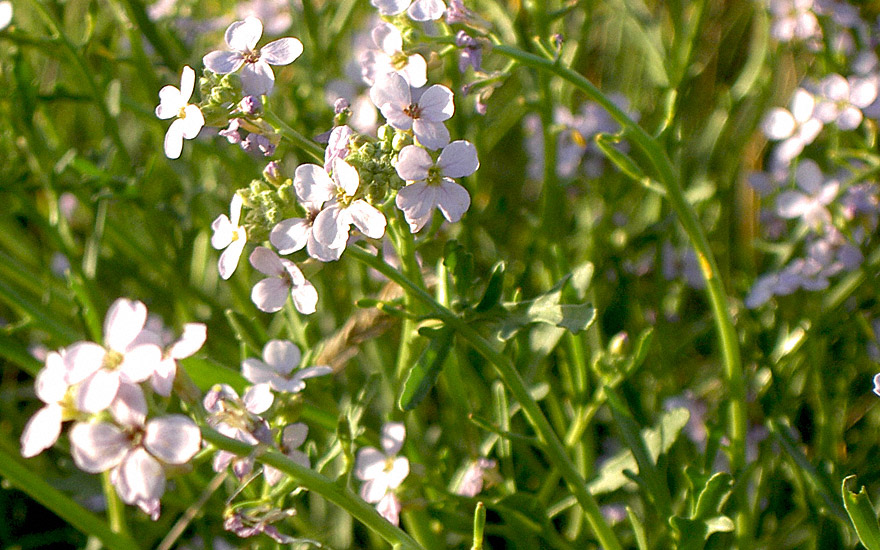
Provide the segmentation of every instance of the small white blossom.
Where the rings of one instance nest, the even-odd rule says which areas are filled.
[[[301,360],[301,353],[299,349],[294,343],[284,340],[271,340],[263,347],[263,360],[251,358],[245,360],[242,364],[242,375],[253,384],[268,384],[274,391],[281,392],[298,393],[306,387],[305,379],[330,374],[333,370],[328,366],[317,366],[302,368],[297,368]]]
[[[38,398],[46,404],[32,416],[26,425],[20,439],[22,457],[29,458],[35,456],[53,445],[59,437],[63,421],[72,418],[77,412],[74,406],[67,374],[68,369],[63,357],[64,349],[59,352],[49,352],[46,358],[45,365],[37,375],[35,381],[35,392]]]
[[[241,196],[236,192],[231,201],[229,218],[224,213],[217,217],[212,224],[213,233],[211,243],[214,248],[220,250],[225,249],[218,260],[218,268],[220,276],[225,280],[230,278],[235,270],[247,240],[247,234],[245,228],[239,225],[241,210],[243,202]]]
[[[260,49],[255,48],[263,32],[262,22],[255,17],[248,17],[244,20],[232,23],[226,30],[225,41],[230,51],[217,50],[204,55],[203,64],[210,70],[218,74],[229,74],[241,68],[241,76],[242,90],[244,94],[258,96],[270,93],[274,85],[274,73],[269,65],[287,65],[297,59],[303,51],[303,46],[298,39],[290,37],[284,38],[271,42]]]
[[[260,246],[255,249],[250,257],[250,262],[253,267],[269,277],[258,282],[253,288],[251,295],[251,299],[260,310],[271,313],[279,311],[287,301],[288,295],[292,297],[296,310],[303,314],[315,313],[318,296],[316,289],[304,276],[298,267],[291,261],[280,258],[268,248]]]
[[[156,116],[162,120],[177,117],[167,130],[164,142],[164,152],[168,158],[177,159],[181,153],[184,139],[193,139],[198,135],[205,122],[203,114],[198,106],[189,102],[194,90],[195,80],[195,74],[192,68],[185,66],[182,72],[180,89],[170,85],[164,87],[159,91],[160,103],[155,110]]]
[[[5,0],[0,1],[0,30],[5,29],[11,22],[13,14],[13,10],[11,1]]]
[[[396,73],[404,77],[414,88],[419,88],[425,85],[427,81],[427,65],[425,59],[419,54],[407,55],[403,50],[403,38],[397,27],[385,22],[380,22],[371,32],[372,39],[378,49],[371,49],[364,52],[360,59],[362,77],[365,83],[371,86],[375,84],[376,80],[390,73]]]
[[[173,388],[173,384],[177,371],[177,360],[189,357],[198,351],[203,346],[206,339],[206,326],[201,323],[189,323],[184,325],[182,334],[179,339],[173,339],[173,334],[162,324],[161,319],[152,317],[148,319],[144,329],[136,339],[140,342],[153,342],[163,350],[162,359],[155,367],[150,379],[152,388],[159,394],[166,397],[170,395]]]
[[[405,428],[402,422],[393,422],[384,424],[381,434],[382,451],[370,446],[359,450],[356,458],[355,471],[356,477],[365,482],[360,489],[360,496],[369,503],[379,503],[377,510],[390,521],[396,524],[400,508],[399,502],[395,498],[385,497],[399,487],[408,474],[410,467],[408,459],[397,455],[402,448],[405,435]]]
[[[770,10],[774,17],[771,29],[771,36],[780,42],[788,42],[795,38],[800,40],[817,39],[821,37],[821,28],[813,8],[814,0],[770,0]]]
[[[823,123],[815,115],[816,98],[803,88],[799,88],[795,92],[791,102],[790,111],[782,108],[775,108],[771,110],[762,122],[762,127],[766,136],[772,140],[783,140],[774,152],[775,161],[780,164],[786,166],[803,151],[804,147],[813,142],[823,128]]]
[[[814,161],[809,159],[801,161],[796,170],[795,178],[798,186],[802,191],[787,191],[780,194],[777,198],[777,211],[780,216],[787,219],[800,218],[814,230],[819,230],[831,223],[831,217],[826,207],[837,195],[839,188],[839,182],[835,180],[826,180],[819,167]]]
[[[441,0],[371,0],[371,4],[379,10],[380,14],[385,15],[396,15],[406,11],[410,18],[416,21],[429,21],[441,19],[446,10],[446,4]]]
[[[497,465],[496,461],[484,457],[480,457],[471,462],[460,479],[455,490],[456,494],[467,497],[474,497],[482,491],[485,480],[494,481],[494,478],[498,476],[497,472],[493,472]]]
[[[852,130],[858,127],[863,118],[862,109],[870,106],[878,97],[878,83],[876,78],[853,78],[847,79],[838,74],[832,74],[823,79],[820,86],[822,95],[816,107],[815,116],[824,123],[834,122],[842,130]]]
[[[445,147],[435,162],[425,149],[412,145],[404,147],[401,151],[396,169],[402,179],[412,182],[398,191],[396,204],[403,212],[412,232],[418,232],[430,218],[435,207],[439,209],[449,222],[457,222],[470,205],[470,197],[466,189],[451,179],[471,175],[478,169],[479,163],[475,147],[468,141],[458,140]]]
[[[452,117],[454,111],[453,92],[443,85],[433,85],[422,92],[418,99],[414,101],[413,90],[405,78],[396,73],[391,73],[379,79],[370,90],[370,98],[392,127],[402,130],[412,130],[419,144],[432,150],[443,147],[449,143],[449,133],[443,121]]]
[[[264,383],[248,387],[242,399],[233,388],[225,384],[217,384],[208,392],[203,400],[203,405],[208,414],[207,423],[223,435],[251,445],[261,443],[272,444],[271,431],[266,420],[259,416],[270,408],[275,400],[269,384]],[[232,463],[233,473],[241,480],[253,470],[253,457],[240,457],[227,451],[220,450],[215,454],[212,464],[214,471],[221,472]]]
[[[344,250],[344,247],[332,248],[319,243],[314,235],[314,221],[321,210],[319,204],[303,202],[302,206],[306,209],[307,218],[292,218],[281,221],[273,228],[270,234],[270,241],[278,250],[280,254],[288,254],[306,248],[309,256],[323,262],[338,260]]]
[[[299,422],[287,426],[282,430],[281,445],[281,451],[289,458],[296,463],[306,468],[310,468],[309,456],[298,448],[306,441],[308,433],[308,426]],[[284,473],[268,465],[264,465],[264,474],[267,482],[271,485],[276,484],[284,475]]]

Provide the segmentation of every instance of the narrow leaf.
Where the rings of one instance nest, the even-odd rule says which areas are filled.
[[[410,370],[404,383],[403,389],[398,401],[398,406],[405,411],[414,409],[424,398],[435,384],[452,345],[454,331],[447,326],[438,331]]]
[[[880,527],[876,513],[864,486],[862,486],[858,494],[851,492],[847,486],[850,481],[855,480],[856,476],[852,475],[843,480],[841,488],[844,506],[860,540],[867,550],[880,550]]]

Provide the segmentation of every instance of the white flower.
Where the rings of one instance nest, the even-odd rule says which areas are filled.
[[[435,162],[425,149],[411,145],[404,147],[399,154],[396,170],[402,179],[413,182],[398,191],[396,204],[403,212],[412,232],[418,232],[430,218],[435,207],[439,209],[449,222],[457,222],[470,205],[470,198],[466,189],[451,179],[471,175],[478,169],[479,163],[475,147],[468,141],[458,140],[445,147]]]
[[[247,240],[247,236],[245,228],[239,225],[241,209],[243,202],[241,196],[235,193],[231,201],[229,218],[224,213],[217,217],[212,224],[213,233],[211,241],[212,246],[217,250],[225,249],[218,260],[218,269],[222,279],[229,279],[235,270]]]
[[[839,182],[832,180],[826,181],[819,167],[814,161],[809,159],[801,161],[796,170],[795,178],[798,186],[804,192],[792,191],[787,191],[780,194],[777,198],[777,213],[787,219],[800,218],[809,226],[815,230],[819,230],[831,223],[831,217],[826,207],[837,195],[839,188]]]
[[[303,314],[315,313],[318,296],[316,289],[304,276],[298,267],[291,261],[280,258],[268,248],[260,246],[255,249],[250,257],[250,262],[253,267],[269,277],[258,282],[253,288],[251,298],[260,310],[271,313],[279,311],[287,301],[288,294],[292,297],[297,311]]]
[[[425,90],[415,102],[412,89],[406,79],[397,73],[390,73],[377,81],[370,91],[370,98],[392,127],[402,130],[412,130],[419,143],[425,147],[434,150],[442,147],[449,143],[449,133],[443,121],[448,120],[454,114],[453,92],[443,85],[433,85]]]
[[[821,37],[821,30],[816,14],[812,11],[814,0],[770,0],[770,10],[775,17],[771,29],[771,35],[777,40],[785,42],[795,39],[804,40]]]
[[[309,256],[323,262],[338,260],[345,248],[331,248],[318,242],[314,235],[314,220],[321,211],[320,206],[313,203],[303,202],[302,206],[306,209],[307,218],[292,218],[280,221],[270,232],[270,241],[278,250],[280,254],[288,254],[306,248]]]
[[[177,117],[167,130],[164,142],[164,151],[167,157],[173,159],[178,159],[182,151],[183,139],[193,139],[198,135],[205,122],[203,114],[198,106],[189,102],[193,92],[195,83],[195,74],[192,68],[185,66],[182,72],[180,89],[170,85],[165,86],[159,91],[160,103],[155,110],[156,116],[162,120]]]
[[[250,1],[238,4],[236,7],[236,13],[237,17],[244,19],[250,16],[266,21],[265,30],[271,35],[277,35],[287,30],[293,21],[291,8],[289,0],[250,0]],[[299,5],[297,9],[302,9]]]
[[[157,318],[149,318],[144,329],[136,339],[140,342],[151,342],[156,344],[163,350],[162,359],[156,366],[150,378],[153,389],[159,394],[166,397],[171,394],[177,370],[177,360],[189,357],[200,349],[206,340],[206,326],[201,323],[189,323],[184,325],[183,333],[179,339],[173,341],[173,336],[162,324],[161,320]]]
[[[396,15],[406,11],[410,18],[416,21],[422,21],[437,20],[441,18],[445,12],[446,8],[445,3],[441,0],[371,0],[371,4],[379,10],[380,14],[385,15]]]
[[[242,364],[242,375],[253,384],[267,384],[274,390],[280,392],[298,393],[305,388],[305,379],[330,374],[333,370],[328,366],[316,366],[304,368],[297,368],[301,360],[301,353],[299,349],[294,343],[284,340],[271,340],[263,347],[263,360],[251,358],[245,360]]]
[[[419,88],[425,85],[427,81],[427,65],[425,59],[419,54],[407,55],[403,50],[403,38],[397,27],[385,22],[381,22],[371,31],[371,36],[378,50],[366,50],[360,59],[362,76],[365,83],[372,86],[376,80],[390,73],[397,73],[404,77],[412,87]]]
[[[263,383],[247,388],[242,399],[233,388],[225,384],[216,384],[206,395],[203,400],[203,405],[208,414],[207,423],[226,436],[251,445],[262,443],[271,444],[271,432],[267,422],[260,415],[271,407],[275,399],[269,384]],[[235,475],[240,479],[251,473],[253,466],[253,457],[238,457],[232,453],[221,450],[215,454],[212,464],[214,471],[221,472],[231,464]]]
[[[296,463],[306,468],[310,467],[308,455],[298,449],[305,441],[308,434],[308,426],[302,423],[297,423],[286,426],[282,431],[281,446],[281,451],[289,458]],[[285,475],[281,471],[264,464],[264,474],[269,485],[273,485],[279,481]]]
[[[491,481],[498,476],[497,472],[490,472],[496,468],[497,462],[484,457],[480,457],[475,460],[471,461],[467,468],[461,477],[455,491],[456,494],[467,497],[473,497],[482,491],[485,479],[489,477]]]
[[[762,127],[766,136],[772,140],[783,140],[774,152],[775,160],[783,165],[787,165],[802,152],[805,146],[813,142],[823,127],[823,123],[815,115],[816,98],[806,90],[799,88],[795,91],[791,104],[791,111],[781,108],[775,108],[771,110],[762,122]]]
[[[401,450],[405,436],[405,428],[403,423],[393,422],[384,424],[381,434],[381,442],[383,451],[370,447],[360,449],[356,457],[355,472],[356,477],[365,482],[360,489],[360,496],[369,503],[379,503],[378,509],[381,514],[393,523],[397,521],[400,505],[396,499],[385,499],[386,495],[398,488],[409,473],[409,460],[405,457],[396,455]]]
[[[815,117],[825,123],[835,122],[841,130],[852,130],[858,127],[863,118],[862,110],[872,104],[878,98],[878,83],[876,78],[853,78],[847,79],[838,74],[831,74],[822,80],[821,85],[822,96],[815,110]]]
[[[0,30],[4,29],[10,24],[12,19],[13,13],[12,2],[5,0],[0,2]]]
[[[20,439],[22,457],[29,458],[35,456],[53,445],[59,437],[63,421],[71,418],[76,412],[69,390],[70,386],[67,374],[68,369],[63,357],[64,349],[59,352],[51,352],[47,355],[45,365],[37,375],[35,381],[35,392],[38,398],[46,404],[32,416],[26,425]]]
[[[161,349],[153,343],[138,341],[138,336],[146,323],[147,309],[143,303],[121,298],[114,302],[108,312],[104,324],[104,347],[92,342],[78,342],[69,347],[64,357],[69,369],[67,381],[71,384],[80,384],[76,393],[76,408],[82,412],[96,413],[109,408],[123,383],[134,384],[145,381],[151,376],[162,357]]]
[[[164,464],[180,465],[189,461],[198,451],[201,445],[201,435],[198,426],[187,416],[176,414],[153,419],[145,423],[126,424],[122,428],[106,422],[88,423],[77,423],[70,431],[71,452],[75,463],[81,469],[90,473],[99,473],[112,469],[110,479],[121,499],[128,504],[137,505],[155,520],[159,514],[159,500],[165,490],[165,479]]]
[[[228,74],[242,68],[241,81],[243,94],[259,96],[270,93],[274,85],[274,73],[269,65],[287,65],[299,57],[304,49],[301,42],[295,38],[287,37],[269,43],[261,49],[257,49],[256,45],[262,34],[263,27],[261,21],[255,17],[248,17],[244,20],[232,23],[226,30],[225,39],[230,51],[213,51],[203,57],[203,64],[210,70],[219,74]]]
[[[359,185],[359,176],[356,169],[343,160],[335,159],[332,166],[332,178],[321,166],[310,164],[300,165],[295,172],[294,185],[297,197],[305,202],[323,206],[321,211],[315,216],[312,231],[315,240],[323,246],[336,250],[341,250],[345,248],[348,238],[350,226],[353,225],[369,238],[380,238],[384,235],[386,223],[385,217],[374,207],[362,199],[354,199]]]

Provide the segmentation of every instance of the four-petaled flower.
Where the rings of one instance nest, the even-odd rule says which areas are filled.
[[[269,65],[286,65],[298,59],[304,48],[298,39],[289,37],[270,42],[259,50],[256,46],[262,34],[263,28],[261,21],[255,17],[247,17],[244,21],[234,21],[226,30],[225,39],[230,51],[219,50],[211,52],[203,57],[204,66],[217,74],[228,74],[242,68],[241,76],[242,90],[244,94],[258,96],[270,93],[274,85],[274,73]]]
[[[401,450],[405,436],[405,428],[402,422],[393,422],[384,424],[381,433],[381,443],[383,451],[370,446],[359,450],[356,458],[355,473],[356,477],[364,482],[360,489],[360,496],[369,503],[377,503],[377,511],[392,523],[396,525],[399,519],[400,504],[393,491],[399,487],[408,474],[410,468],[408,458],[396,454]]]
[[[410,18],[416,21],[428,21],[437,20],[441,18],[446,10],[446,5],[442,0],[371,0],[371,4],[379,10],[380,14],[385,15],[396,15],[406,11]]]
[[[453,92],[444,85],[432,85],[422,92],[416,101],[413,97],[413,90],[405,78],[396,73],[391,73],[379,79],[370,90],[370,98],[391,126],[400,130],[412,130],[419,144],[432,150],[443,147],[449,143],[449,133],[443,121],[450,119],[454,112]]]
[[[218,261],[218,268],[221,279],[229,279],[235,270],[247,240],[247,234],[245,228],[239,225],[241,210],[243,202],[241,196],[236,192],[231,201],[229,218],[224,214],[219,215],[212,224],[213,233],[211,243],[214,248],[220,250],[225,248]]]
[[[294,343],[284,340],[270,340],[263,348],[263,360],[251,358],[245,360],[242,364],[242,375],[253,384],[267,384],[273,391],[282,392],[297,393],[305,389],[305,379],[332,373],[332,369],[328,366],[317,366],[302,368],[297,368],[301,360],[301,353],[299,349]]]
[[[164,87],[159,91],[160,103],[155,110],[156,117],[164,120],[176,117],[167,131],[164,142],[164,152],[169,159],[178,159],[181,153],[184,139],[193,139],[198,135],[205,122],[204,117],[198,105],[188,103],[193,93],[195,82],[195,74],[192,68],[185,66],[182,72],[180,89],[170,85]]]
[[[287,301],[287,295],[291,296],[297,311],[303,314],[315,313],[318,296],[316,289],[304,276],[298,267],[291,261],[281,258],[270,249],[260,246],[255,249],[250,257],[250,262],[253,267],[268,277],[258,282],[253,288],[251,295],[251,299],[260,310],[271,313],[279,311]]]
[[[26,425],[21,436],[21,453],[23,457],[28,458],[35,456],[53,445],[57,440],[61,431],[62,422],[71,418],[76,412],[68,383],[67,370],[63,355],[65,353],[63,349],[59,352],[50,352],[46,358],[45,366],[37,375],[35,382],[35,392],[37,397],[46,404],[32,416]]]
[[[427,81],[427,65],[425,59],[419,54],[413,54],[407,55],[403,50],[403,38],[397,27],[385,22],[380,22],[371,32],[371,36],[378,50],[367,50],[361,57],[361,74],[364,81],[371,86],[380,78],[390,73],[396,73],[404,77],[414,88],[419,88],[425,85]]]
[[[434,207],[438,208],[449,222],[457,222],[470,205],[470,197],[466,189],[451,179],[471,175],[478,169],[479,163],[475,147],[468,141],[458,140],[445,147],[435,162],[425,149],[412,145],[404,147],[401,151],[396,169],[402,179],[413,182],[399,190],[396,199],[396,204],[403,212],[412,232],[417,233],[431,217]]]

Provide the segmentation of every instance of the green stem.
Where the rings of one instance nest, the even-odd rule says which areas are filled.
[[[386,520],[370,505],[346,488],[337,484],[314,471],[296,463],[277,450],[266,449],[255,452],[255,459],[262,463],[273,467],[283,472],[292,478],[301,486],[319,495],[343,509],[396,548],[402,550],[422,550],[421,546],[406,533]],[[255,447],[229,438],[210,428],[202,426],[201,431],[204,439],[218,449],[224,450],[240,456],[248,456],[254,453]]]
[[[115,488],[110,479],[110,472],[105,470],[101,475],[103,493],[107,502],[107,514],[110,527],[113,532],[126,536],[130,535],[125,518],[125,507],[118,495]]]
[[[302,150],[323,165],[324,159],[324,150],[320,145],[296,131],[284,122],[268,108],[264,108],[262,118],[271,125],[276,128],[280,135]]]
[[[557,467],[586,514],[587,520],[600,543],[606,550],[622,550],[621,545],[613,531],[601,515],[597,502],[588,490],[586,482],[578,473],[563,445],[537,403],[529,393],[523,380],[511,360],[500,352],[480,334],[451,311],[439,304],[425,291],[379,258],[356,246],[347,248],[347,254],[375,269],[402,287],[405,291],[427,307],[429,311],[455,330],[459,336],[469,342],[473,348],[495,366],[499,376],[514,397],[520,404],[524,413],[545,446],[545,450],[552,462]]]
[[[388,216],[388,228],[393,244],[401,262],[401,270],[407,278],[416,282],[420,288],[425,288],[418,263],[415,257],[414,240],[408,228],[400,219],[399,208]],[[395,382],[401,383],[405,374],[416,360],[419,346],[418,340],[417,323],[414,319],[408,317],[402,322],[400,343],[395,374]],[[404,303],[407,311],[411,313],[418,313],[420,307],[411,295],[407,294],[404,297]]]
[[[527,66],[552,73],[572,84],[601,106],[624,128],[626,136],[646,155],[656,172],[659,180],[666,190],[666,195],[696,252],[706,284],[706,289],[713,313],[724,362],[724,370],[728,385],[730,404],[728,423],[730,442],[730,459],[732,471],[739,472],[745,466],[745,441],[747,426],[745,385],[737,336],[732,316],[728,308],[728,300],[721,281],[716,261],[695,212],[687,200],[671,162],[656,141],[587,79],[573,70],[558,63],[504,44],[495,44],[493,51]]]

